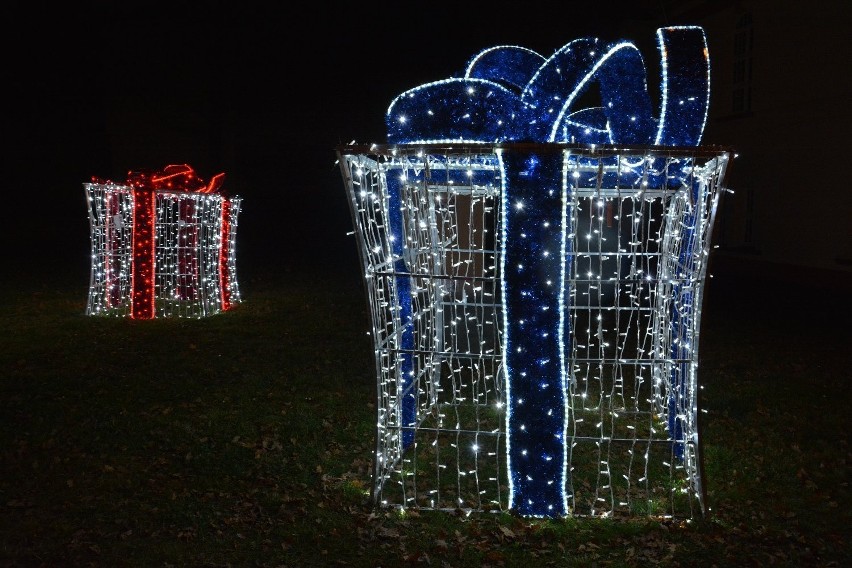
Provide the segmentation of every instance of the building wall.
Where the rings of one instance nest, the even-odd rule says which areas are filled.
[[[738,156],[732,163],[727,185],[735,193],[726,195],[717,217],[716,253],[719,257],[769,263],[803,275],[813,269],[852,274],[852,145],[849,138],[852,123],[852,45],[849,34],[852,24],[848,0],[821,0],[812,3],[795,0],[742,0],[738,1],[669,3],[664,15],[669,24],[701,24],[707,34],[711,61],[711,107],[702,144],[732,145]]]

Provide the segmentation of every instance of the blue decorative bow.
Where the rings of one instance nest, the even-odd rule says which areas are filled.
[[[709,104],[709,60],[705,35],[700,27],[673,27],[657,30],[657,36],[662,62],[661,104],[658,115],[653,117],[650,97],[647,91],[645,66],[637,47],[627,40],[606,44],[595,38],[579,39],[566,44],[547,59],[529,49],[513,46],[500,46],[487,49],[472,58],[463,77],[428,83],[402,93],[393,100],[386,113],[388,143],[469,142],[562,142],[633,145],[695,146],[700,143]],[[577,109],[576,104],[594,81],[598,82],[602,99],[600,107]]]

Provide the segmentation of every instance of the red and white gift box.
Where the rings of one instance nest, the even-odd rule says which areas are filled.
[[[136,319],[151,319],[157,317],[202,317],[228,310],[240,300],[236,271],[236,232],[241,198],[227,196],[222,189],[225,174],[218,174],[205,183],[188,164],[167,166],[159,171],[130,171],[126,183],[119,184],[95,178],[84,186],[88,202],[91,233],[91,271],[87,314],[124,316]]]

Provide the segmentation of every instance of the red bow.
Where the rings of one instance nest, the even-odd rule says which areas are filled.
[[[132,171],[128,172],[127,184],[133,187],[146,188],[153,190],[162,190],[204,193],[220,193],[225,174],[220,173],[212,177],[208,184],[203,179],[197,176],[192,167],[186,164],[180,165],[168,165],[160,171]]]
[[[222,188],[224,181],[225,173],[218,173],[210,179],[209,183],[205,183],[203,179],[197,176],[193,168],[185,163],[179,165],[168,165],[160,171],[142,170],[128,172],[126,184],[137,189],[147,189],[153,191],[160,190],[186,192],[193,192],[210,194],[215,193],[223,193]],[[106,185],[113,182],[93,176],[91,182]]]

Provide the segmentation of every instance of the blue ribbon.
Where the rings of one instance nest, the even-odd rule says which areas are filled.
[[[387,214],[390,234],[394,237],[390,240],[393,270],[396,275],[393,280],[395,285],[394,296],[397,302],[394,307],[398,314],[398,325],[395,326],[397,335],[395,339],[398,352],[396,375],[400,412],[399,419],[401,426],[401,443],[404,450],[414,442],[414,429],[416,425],[417,391],[414,351],[415,347],[415,335],[413,315],[412,281],[409,275],[409,268],[405,262],[404,218],[401,191],[402,181],[400,177],[388,176],[388,209]]]

